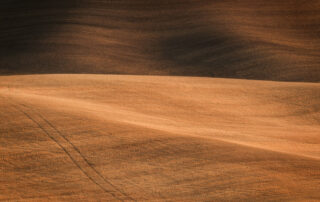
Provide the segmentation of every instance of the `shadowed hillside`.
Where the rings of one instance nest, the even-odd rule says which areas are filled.
[[[280,1],[276,0],[167,0],[118,0],[112,1],[90,0],[70,0],[66,1],[44,0],[1,0],[0,5],[0,73],[4,74],[45,73],[112,73],[135,74],[188,75],[241,78],[277,80],[304,81],[320,81],[320,75],[320,42],[319,38],[320,30],[320,3],[316,0],[303,1],[299,0]]]

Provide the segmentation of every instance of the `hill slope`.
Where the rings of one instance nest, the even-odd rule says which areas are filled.
[[[320,81],[319,39],[320,29],[320,6],[317,0],[304,1],[300,0],[281,1],[275,0],[268,1],[262,0],[169,0],[158,1],[154,0],[127,0],[115,1],[81,0],[56,1],[50,0],[42,1],[38,0],[1,0],[0,5],[0,73],[4,74],[45,73],[111,73],[134,74],[189,75],[258,79],[300,81]]]
[[[95,200],[118,201],[215,201],[219,200],[268,201],[299,200],[304,201],[319,200],[320,168],[320,85],[313,83],[295,83],[202,78],[143,76],[87,75],[33,75],[29,76],[0,76],[0,172],[6,175],[0,175],[0,200],[42,200],[91,201]]]

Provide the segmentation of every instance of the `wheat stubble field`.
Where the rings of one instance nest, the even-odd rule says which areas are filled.
[[[70,0],[66,1],[36,0],[1,0],[0,5],[0,201],[320,201],[320,1],[292,0],[284,1],[268,0],[162,0]]]

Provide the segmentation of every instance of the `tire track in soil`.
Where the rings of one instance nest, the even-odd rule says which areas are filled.
[[[30,109],[35,114],[38,116],[50,126],[56,132],[65,140],[69,143],[72,147],[83,159],[92,170],[103,179],[104,182],[108,184],[116,190],[125,196],[129,199],[133,201],[137,201],[134,199],[126,193],[117,187],[104,177],[89,161],[74,144],[59,130],[58,130],[56,126],[55,126],[46,118],[39,112],[32,108],[24,104],[20,104],[26,108]]]
[[[56,127],[40,114],[35,111],[29,107],[23,104],[14,104],[11,102],[13,107],[18,111],[25,115],[29,119],[33,122],[52,140],[61,148],[81,172],[91,181],[99,187],[106,193],[110,195],[116,199],[120,201],[137,201],[126,193],[121,190],[114,185],[104,177],[103,177],[101,173],[96,170],[82,154],[77,147],[66,138]]]

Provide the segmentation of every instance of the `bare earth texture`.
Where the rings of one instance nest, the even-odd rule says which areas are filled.
[[[320,201],[320,13],[320,0],[315,0],[0,0],[0,201]]]
[[[320,180],[320,83],[304,83],[184,77],[94,75],[34,75],[30,76],[0,76],[0,200],[43,201],[49,200],[72,201],[201,201],[228,200],[245,201],[249,200],[262,201],[286,200],[303,201],[320,200],[319,184]]]
[[[241,78],[290,81],[305,81],[316,82],[320,81],[320,0],[314,0],[131,0],[0,0],[0,74],[61,73],[104,73],[168,75],[209,76],[229,78]]]

